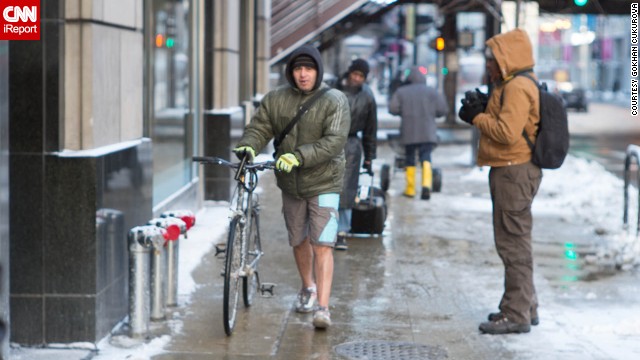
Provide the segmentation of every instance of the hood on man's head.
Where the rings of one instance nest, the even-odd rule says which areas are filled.
[[[501,74],[503,79],[507,78],[515,73],[523,70],[532,69],[535,65],[535,61],[533,57],[533,48],[528,34],[523,30],[518,28],[501,34],[496,35],[486,41],[486,45],[490,48],[493,55],[500,68]]]
[[[290,85],[295,88],[296,86],[293,76],[293,69],[298,61],[298,65],[302,62],[309,64],[311,59],[315,63],[315,67],[318,73],[316,81],[312,90],[319,88],[322,82],[324,73],[321,55],[319,51],[314,47],[308,44],[300,47],[292,52],[286,65],[285,72],[285,77]]]

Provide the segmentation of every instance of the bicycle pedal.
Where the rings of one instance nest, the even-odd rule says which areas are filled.
[[[274,295],[274,288],[278,285],[274,283],[261,283],[260,287],[261,295],[264,297],[273,297]],[[268,292],[268,296],[267,294]]]
[[[226,253],[226,244],[216,244],[215,247],[215,254],[216,258],[219,254],[223,254]]]

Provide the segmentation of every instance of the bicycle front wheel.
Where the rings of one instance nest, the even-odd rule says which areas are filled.
[[[252,304],[254,296],[259,284],[258,271],[259,258],[262,254],[260,240],[259,223],[259,219],[257,211],[253,211],[251,225],[248,232],[249,236],[247,240],[247,251],[246,264],[252,264],[251,268],[246,277],[243,278],[243,298],[245,306],[249,307]]]
[[[227,335],[231,335],[235,325],[237,312],[237,308],[239,300],[239,283],[240,279],[242,250],[241,246],[242,238],[242,225],[240,221],[240,217],[235,217],[230,223],[229,232],[226,249],[224,281],[223,306],[223,312],[224,328]]]

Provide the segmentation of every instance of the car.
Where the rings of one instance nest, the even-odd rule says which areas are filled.
[[[578,111],[588,112],[588,101],[585,90],[581,88],[574,88],[569,91],[561,91],[561,93],[564,103],[566,109],[574,109]]]
[[[586,91],[584,89],[577,87],[572,82],[557,82],[553,80],[545,79],[541,79],[539,83],[547,85],[547,90],[560,96],[566,109],[573,109],[586,112],[588,111],[588,99],[586,95]]]

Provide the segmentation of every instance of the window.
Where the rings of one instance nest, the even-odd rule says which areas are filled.
[[[148,123],[146,127],[146,132],[153,142],[153,205],[157,205],[189,183],[192,177],[192,164],[190,159],[193,152],[193,110],[196,105],[190,95],[192,67],[191,24],[191,2],[187,0],[148,0],[146,13],[148,17],[146,24],[147,53],[146,106]]]

